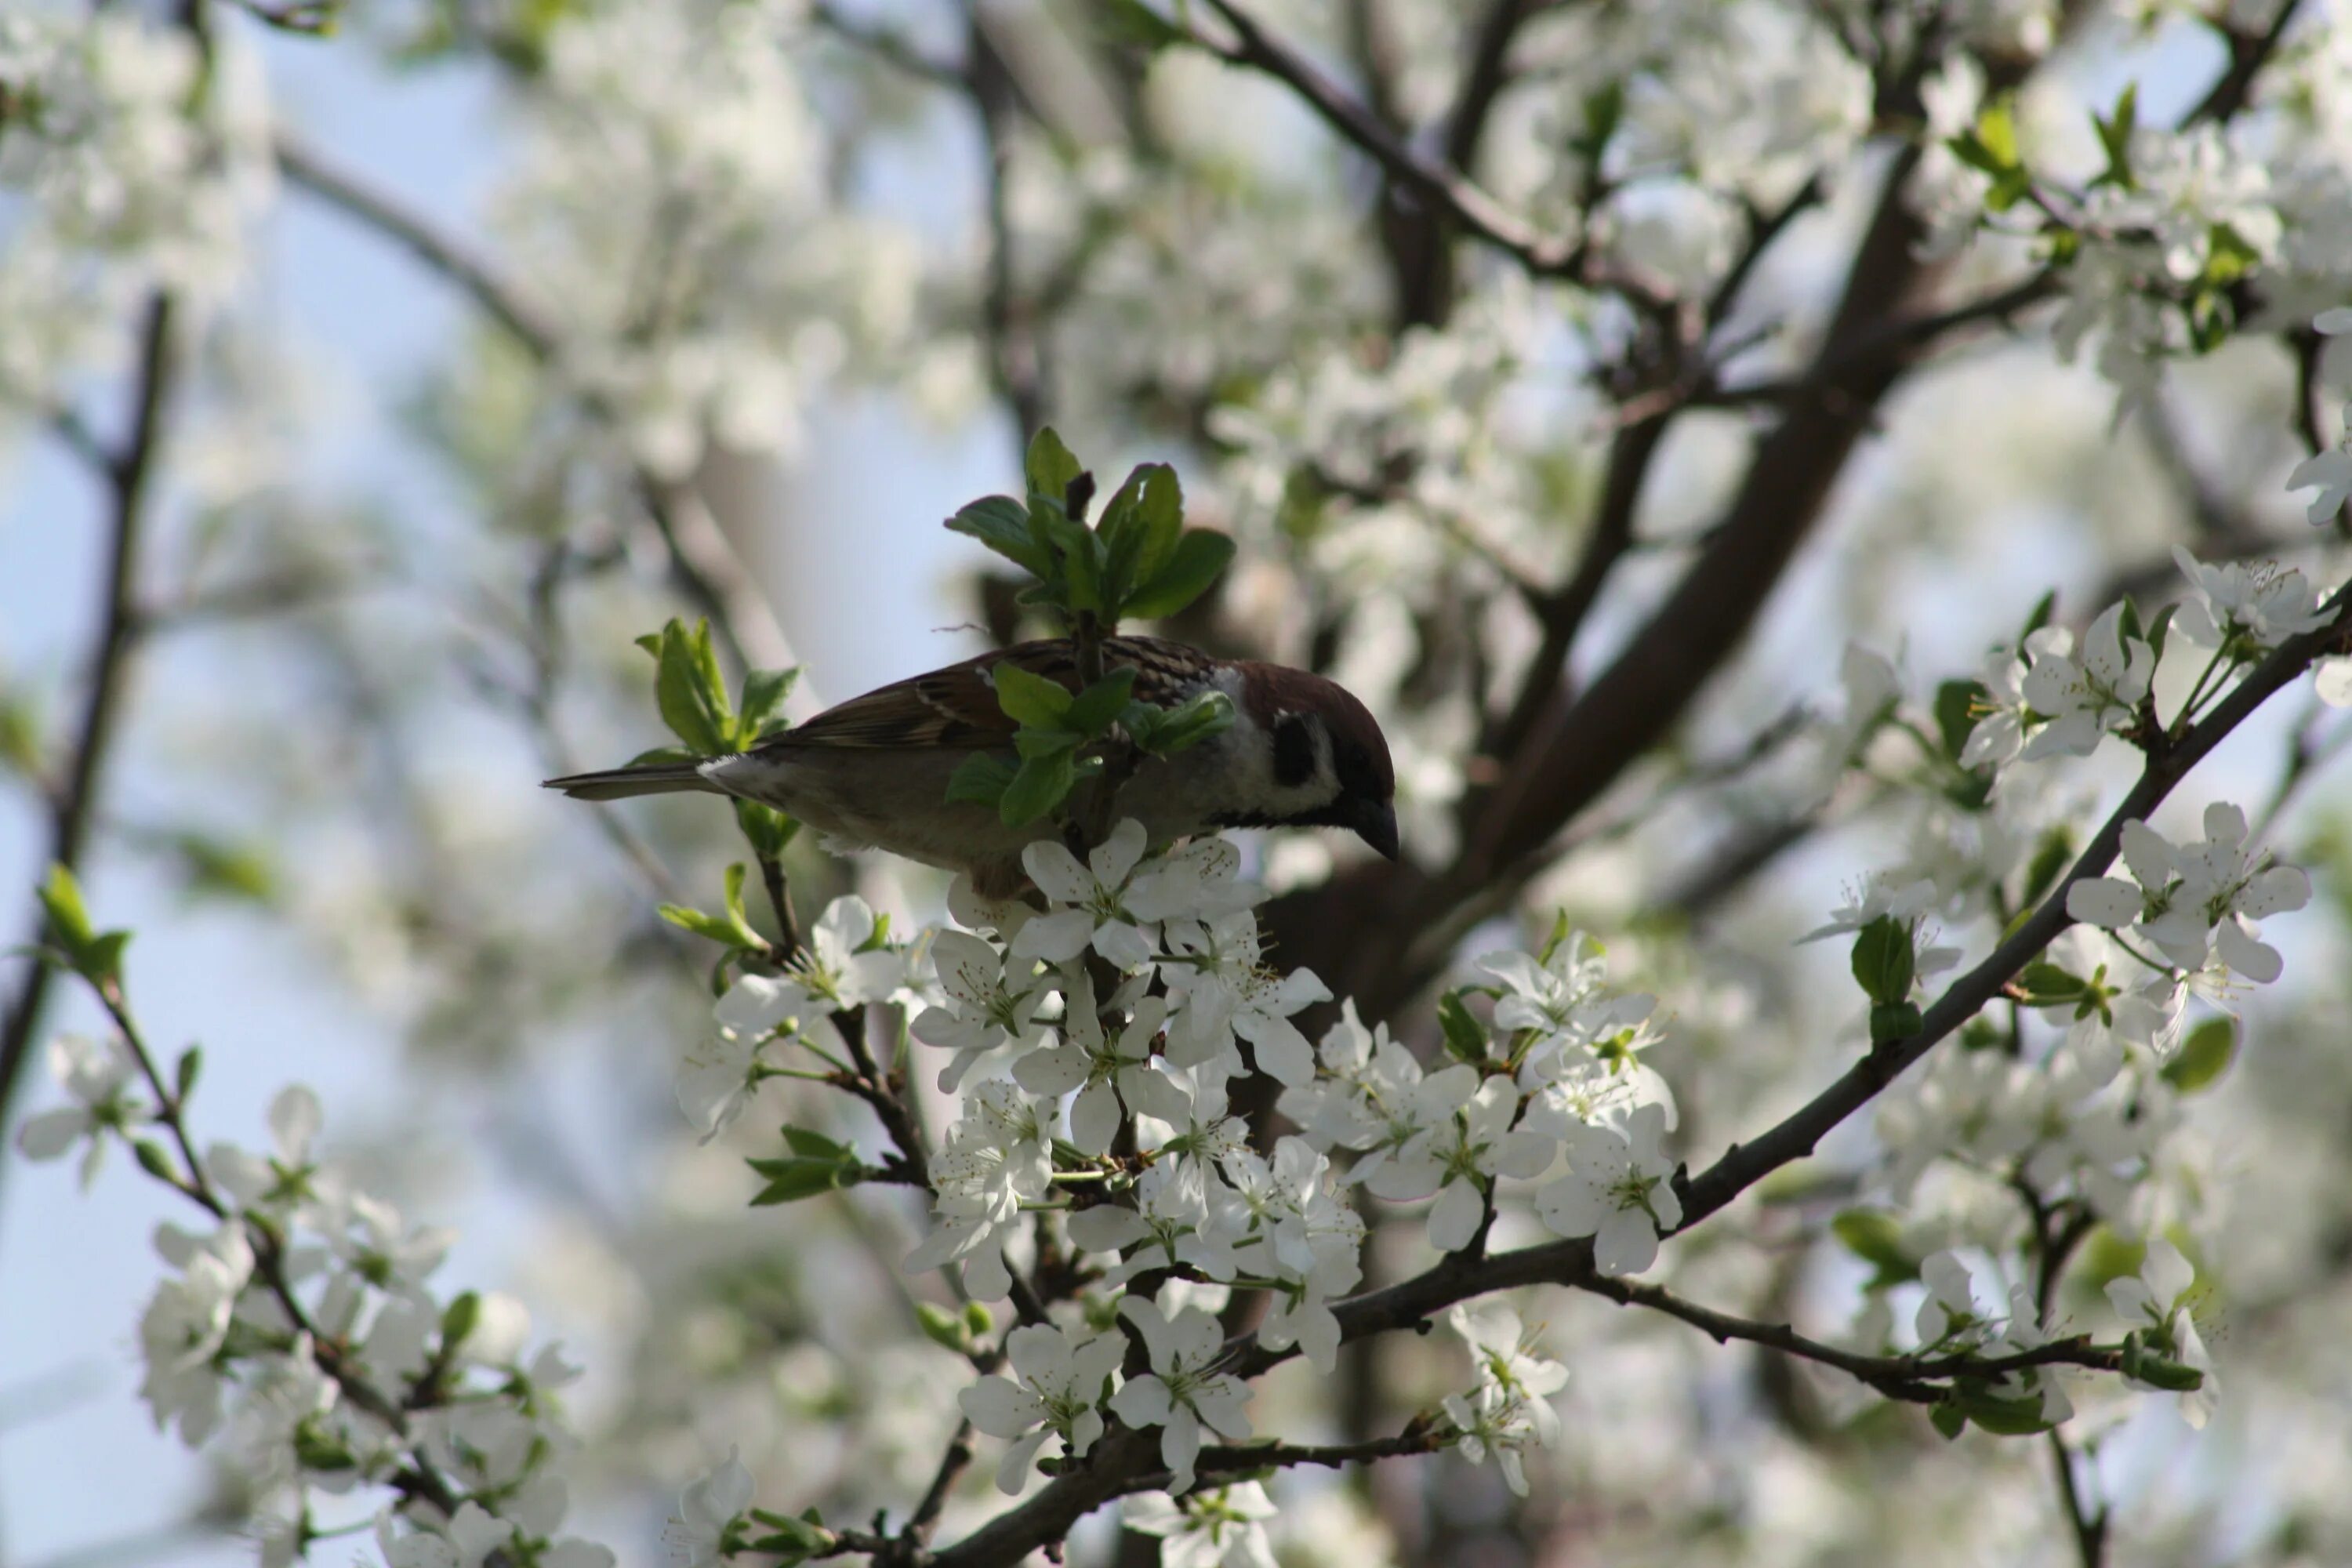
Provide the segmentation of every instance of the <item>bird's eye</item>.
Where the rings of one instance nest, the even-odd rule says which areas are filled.
[[[1315,749],[1307,721],[1303,715],[1285,714],[1277,719],[1274,728],[1274,771],[1276,784],[1287,789],[1305,785],[1314,775],[1316,764]]]

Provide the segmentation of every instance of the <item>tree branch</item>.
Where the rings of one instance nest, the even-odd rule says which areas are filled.
[[[1811,1153],[1818,1142],[1990,1001],[2069,923],[2065,900],[2073,884],[2103,873],[2116,856],[2124,821],[2147,816],[2188,772],[2273,694],[2352,636],[2352,587],[2330,598],[2327,626],[2284,643],[2203,719],[2149,758],[2145,772],[2057,886],[2008,940],[1937,998],[1913,1036],[1880,1045],[1811,1101],[1748,1144],[1735,1144],[1707,1170],[1680,1186],[1685,1216],[1676,1235],[1705,1220],[1775,1169]],[[1611,1280],[1593,1268],[1591,1241],[1573,1238],[1470,1259],[1455,1254],[1414,1279],[1334,1304],[1344,1342],[1405,1329],[1425,1331],[1432,1317],[1455,1302],[1500,1290],[1546,1283],[1575,1287],[1670,1313],[1722,1338],[1744,1339],[1838,1367],[1902,1398],[1935,1397],[1917,1383],[1935,1376],[1994,1375],[2031,1365],[2063,1363],[2105,1366],[2121,1353],[2073,1339],[2000,1357],[1865,1357],[1809,1340],[1789,1329],[1717,1313],[1638,1281]],[[944,1568],[1009,1568],[1037,1545],[1060,1538],[1079,1517],[1126,1489],[1131,1474],[1156,1460],[1154,1433],[1115,1434],[1087,1462],[934,1558]],[[1268,1351],[1253,1333],[1231,1341],[1223,1365],[1241,1377],[1255,1377],[1298,1352]]]
[[[156,462],[178,381],[174,301],[169,294],[157,292],[145,307],[131,430],[121,450],[106,458],[104,468],[111,491],[110,537],[100,616],[89,658],[89,682],[65,778],[49,795],[48,831],[42,863],[78,870],[87,850],[101,790],[101,775],[115,737],[131,662],[143,635],[138,603],[138,579],[153,492]],[[26,972],[0,1026],[0,1128],[7,1124],[9,1108],[29,1059],[52,980],[50,966],[35,961]],[[38,938],[41,916],[35,915],[34,940]]]
[[[2116,856],[2125,822],[2147,817],[2190,768],[2268,699],[2320,657],[2342,644],[2352,623],[2352,588],[2330,598],[2328,625],[2284,642],[2201,721],[2149,756],[2139,778],[2042,904],[1988,957],[1950,986],[1925,1014],[1920,1028],[1910,1037],[1879,1044],[1821,1094],[1752,1142],[1731,1147],[1714,1165],[1690,1181],[1683,1194],[1685,1230],[1782,1165],[1810,1155],[1819,1141],[2002,992],[2003,987],[2073,921],[2064,906],[2073,884],[2103,874]]]
[[[1235,35],[1234,44],[1222,43],[1196,31],[1191,41],[1230,63],[1262,71],[1284,82],[1346,141],[1371,157],[1391,179],[1429,202],[1477,239],[1517,259],[1532,275],[1570,279],[1591,288],[1620,293],[1644,309],[1664,309],[1675,299],[1672,286],[1630,268],[1602,262],[1587,243],[1546,237],[1486,194],[1460,171],[1431,160],[1397,137],[1373,113],[1292,47],[1273,35],[1231,0],[1207,0]]]
[[[2084,1335],[2052,1342],[2030,1350],[1997,1356],[1965,1354],[1876,1356],[1857,1353],[1796,1333],[1790,1326],[1738,1318],[1687,1300],[1646,1281],[1592,1273],[1567,1283],[1622,1304],[1646,1307],[1691,1324],[1722,1343],[1741,1340],[1843,1371],[1888,1397],[1912,1403],[1936,1403],[1944,1395],[1934,1381],[1958,1378],[1995,1378],[2032,1367],[2063,1363],[2112,1372],[2122,1367],[2123,1347],[2095,1345]]]

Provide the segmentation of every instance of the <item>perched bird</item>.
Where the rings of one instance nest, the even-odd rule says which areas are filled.
[[[780,809],[846,847],[871,847],[967,874],[983,896],[1008,897],[1025,883],[1020,851],[1029,843],[1059,837],[1050,820],[1009,828],[992,806],[945,799],[950,775],[974,752],[1010,751],[1016,725],[999,707],[992,672],[1006,661],[1075,690],[1081,687],[1072,642],[1038,639],[896,682],[836,706],[740,753],[690,763],[650,763],[545,781],[572,798],[600,801],[658,793],[698,791],[739,796]],[[1154,844],[1229,826],[1327,826],[1349,828],[1387,858],[1398,856],[1393,767],[1384,737],[1366,707],[1334,681],[1308,672],[1259,661],[1221,661],[1184,644],[1145,637],[1111,637],[1102,644],[1105,668],[1134,667],[1136,700],[1171,708],[1213,688],[1232,697],[1237,717],[1230,728],[1172,757],[1144,757],[1118,792],[1117,813],[1140,820]]]

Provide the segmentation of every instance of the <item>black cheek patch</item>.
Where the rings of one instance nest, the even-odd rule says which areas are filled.
[[[1276,784],[1285,788],[1298,788],[1310,781],[1315,772],[1315,749],[1307,720],[1297,715],[1282,715],[1274,727],[1274,772]]]

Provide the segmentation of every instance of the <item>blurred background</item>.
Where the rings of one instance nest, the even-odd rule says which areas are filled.
[[[1175,462],[1194,519],[1237,533],[1243,558],[1188,637],[1329,669],[1374,703],[1399,751],[1411,858],[1433,876],[1460,854],[1458,805],[1484,784],[1481,718],[1547,644],[1528,589],[1570,577],[1611,509],[1628,429],[1656,427],[1602,592],[1564,657],[1579,681],[1607,668],[1711,543],[1778,417],[1769,401],[1643,414],[1654,322],[1607,289],[1528,271],[1435,220],[1270,76],[1154,40],[1131,6],[1021,0],[414,0],[341,12],[121,3],[0,16],[0,941],[32,935],[30,889],[68,839],[100,922],[134,929],[128,973],[159,1044],[205,1044],[200,1132],[258,1145],[269,1097],[292,1079],[319,1091],[332,1149],[458,1240],[437,1279],[513,1291],[582,1363],[575,1518],[629,1563],[656,1561],[676,1487],[740,1444],[770,1507],[903,1504],[954,1423],[955,1363],[908,1332],[894,1263],[921,1218],[889,1194],[757,1212],[734,1140],[699,1148],[671,1101],[677,1058],[708,1026],[703,956],[653,905],[714,901],[731,824],[693,800],[599,815],[536,785],[660,742],[639,637],[673,615],[714,616],[730,667],[801,665],[800,712],[1009,638],[1020,613],[943,516],[1016,480],[1027,430],[1051,420],[1098,472]],[[1695,1159],[1795,1103],[1854,1049],[1842,951],[1791,946],[1874,868],[1916,858],[1921,816],[1900,759],[1835,752],[1848,644],[1885,655],[1915,704],[2010,640],[2047,591],[2075,626],[2125,589],[2154,605],[2180,591],[2168,547],[2339,570],[2284,487],[2334,366],[2244,317],[2236,335],[2054,353],[2053,321],[2080,300],[2032,300],[1910,355],[1864,407],[1749,636],[1493,907],[1450,913],[1440,952],[1484,951],[1559,907],[1609,942],[1619,980],[1660,992]],[[2199,200],[2277,205],[2352,156],[2340,14],[2334,6],[1628,5],[1271,0],[1255,10],[1410,145],[1458,163],[1530,222],[1703,300],[1742,268],[1705,342],[1741,385],[1800,369],[1843,299],[1891,176],[1931,261],[1899,292],[1921,309],[1988,292],[2039,263],[2026,241],[1943,232],[1968,174],[1936,145],[2005,83],[2035,157],[2080,180],[2125,85],[2152,135],[2196,115],[2256,39],[2229,155]],[[2266,934],[2288,954],[2228,1074],[2191,1101],[2164,1210],[2208,1247],[2222,1411],[2196,1436],[2158,1400],[2086,1414],[2092,1468],[2134,1563],[2352,1561],[2352,1388],[2345,1387],[2347,831],[2328,712],[2290,692],[2230,742],[2160,820],[2181,826],[2211,797],[2276,805],[2271,841],[2314,869],[2321,898]],[[1444,1457],[1354,1480],[1286,1479],[1285,1563],[2074,1562],[2040,1449],[1973,1433],[1956,1445],[1831,1383],[1583,1297],[1525,1306],[1573,1370],[1564,1439],[1528,1503]],[[234,1479],[154,1430],[136,1396],[135,1327],[172,1201],[118,1161],[93,1183],[0,1162],[0,1561],[14,1568],[247,1562]],[[1878,1158],[1861,1123],[1823,1152],[1841,1176],[1683,1245],[1669,1267],[1710,1300],[1840,1332],[1868,1270],[1825,1233]],[[1437,1348],[1402,1344],[1334,1401],[1292,1368],[1267,1382],[1261,1426],[1344,1432],[1447,1391]],[[852,887],[907,921],[937,918],[937,879],[798,846],[802,909]],[[2339,303],[2293,220],[2263,259],[2280,318]],[[1336,842],[1254,844],[1257,873],[1299,899],[1356,870]],[[62,984],[42,1000],[30,1066],[0,1091],[12,1120],[55,1102],[37,1042],[97,1019]],[[1981,1195],[1928,1182],[1916,1205],[1922,1247],[1989,1237]],[[2104,752],[2038,796],[2056,819],[2111,797],[2129,770]],[[2072,1285],[2085,1312],[2136,1257],[2122,1237]],[[10,954],[0,995],[22,1012],[30,965]],[[1097,1521],[1081,1554],[1133,1555]]]

